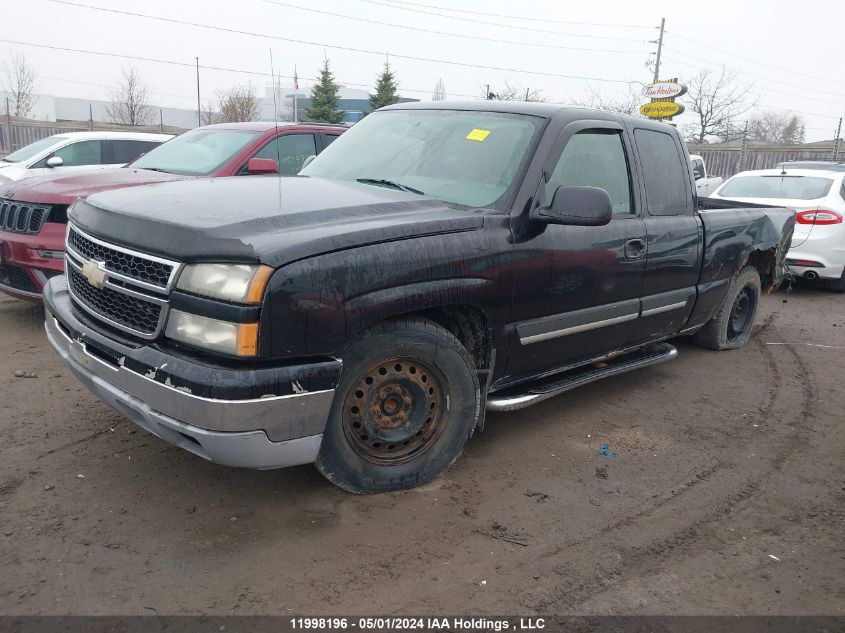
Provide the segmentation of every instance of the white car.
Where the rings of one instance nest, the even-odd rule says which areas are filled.
[[[52,174],[69,174],[76,171],[122,166],[171,138],[173,135],[111,131],[109,132],[72,132],[51,136],[34,142],[0,159],[0,185],[30,177]]]
[[[699,155],[690,155],[690,161],[693,174],[696,185],[696,189],[698,197],[709,197],[723,182],[723,178],[718,176],[708,176],[704,159]]]
[[[827,288],[839,292],[845,292],[845,191],[845,172],[834,169],[794,169],[787,164],[775,169],[742,172],[727,180],[710,197],[787,207],[796,210],[796,226],[786,261],[793,275],[812,281],[821,280]]]

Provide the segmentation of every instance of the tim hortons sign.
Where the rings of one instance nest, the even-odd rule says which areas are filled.
[[[686,86],[672,82],[656,83],[646,86],[642,90],[642,95],[649,98],[658,99],[674,98],[685,94],[687,90]]]

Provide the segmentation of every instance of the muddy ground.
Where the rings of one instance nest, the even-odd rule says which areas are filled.
[[[40,308],[18,301],[0,300],[0,613],[6,614],[368,614],[845,614],[845,297],[801,288],[764,298],[753,343],[739,352],[712,353],[681,342],[679,360],[599,383],[518,413],[493,415],[456,465],[435,483],[404,493],[356,498],[331,486],[311,467],[259,472],[218,467],[168,445],[137,428],[82,389],[47,347]],[[606,442],[616,456],[597,455]]]

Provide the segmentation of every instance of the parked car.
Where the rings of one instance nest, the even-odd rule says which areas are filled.
[[[812,282],[820,282],[825,288],[838,292],[845,292],[845,193],[845,169],[813,167],[794,168],[787,163],[776,169],[742,172],[729,179],[711,197],[786,206],[796,211],[796,225],[787,263],[793,275]]]
[[[828,171],[845,171],[845,161],[835,160],[837,159],[825,160],[817,159],[816,160],[790,161],[778,164],[778,169],[806,169]]]
[[[211,461],[234,466],[272,468],[311,463],[341,488],[361,493],[403,489],[429,481],[453,463],[476,428],[483,426],[485,409],[500,411],[524,407],[594,380],[675,358],[677,351],[666,339],[691,334],[699,345],[714,349],[740,348],[749,341],[761,291],[778,285],[785,273],[784,258],[795,218],[792,211],[697,199],[684,143],[672,126],[619,114],[541,104],[478,101],[400,104],[377,111],[355,125],[295,178],[198,180],[99,193],[73,204],[68,232],[67,275],[51,279],[45,289],[46,329],[53,348],[87,387],[134,422],[163,439]]]
[[[690,162],[696,186],[696,192],[699,197],[707,197],[721,185],[723,181],[723,177],[713,176],[708,176],[705,162],[702,156],[698,155],[690,155]]]
[[[69,175],[81,171],[121,167],[173,137],[172,135],[113,131],[115,132],[72,132],[51,136],[34,142],[0,159],[0,186],[22,179],[53,174]]]
[[[278,124],[266,122],[212,125],[192,130],[151,151],[123,169],[31,179],[0,189],[0,291],[18,298],[40,301],[42,289],[48,278],[64,271],[64,246],[68,207],[76,198],[111,189],[199,177],[278,173],[289,175],[297,173],[307,157],[317,154],[348,128],[341,126],[327,126],[316,124]]]

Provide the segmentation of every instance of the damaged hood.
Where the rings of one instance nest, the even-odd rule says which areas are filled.
[[[239,261],[260,262],[276,267],[308,256],[380,242],[437,234],[477,229],[484,223],[480,210],[468,209],[412,193],[353,182],[304,177],[267,177],[253,176],[173,182],[104,192],[76,202],[71,210],[72,221],[94,236],[138,250],[182,261]]]

